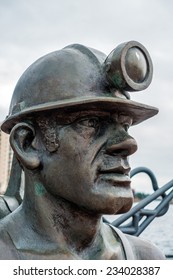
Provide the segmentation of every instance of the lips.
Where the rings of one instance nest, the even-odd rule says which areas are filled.
[[[119,167],[114,167],[106,168],[99,170],[98,175],[101,180],[110,181],[113,183],[117,183],[121,185],[129,185],[131,182],[129,174],[130,170],[130,167],[125,168],[122,166],[117,166]]]

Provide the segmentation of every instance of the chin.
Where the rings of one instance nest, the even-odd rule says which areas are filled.
[[[133,199],[131,198],[119,198],[111,205],[110,203],[109,206],[104,209],[103,208],[103,213],[101,214],[106,215],[111,215],[122,214],[128,212],[131,208],[133,204]]]
[[[103,199],[96,203],[91,204],[91,202],[89,209],[88,207],[86,208],[94,214],[107,215],[112,215],[121,214],[125,213],[129,211],[133,204],[133,197],[117,197],[111,198],[111,199],[107,197],[107,199]]]
[[[117,210],[115,214],[122,214],[128,212],[131,208],[133,204],[133,199],[132,197],[130,198],[123,198],[119,199],[123,201],[122,202],[120,209],[118,211]]]
[[[129,211],[133,204],[133,194],[130,185],[124,186],[119,184],[112,186],[113,185],[107,182],[103,182],[105,183],[98,184],[96,190],[98,191],[93,193],[94,202],[95,209],[100,210],[100,214],[102,212],[103,215],[112,215],[125,213]],[[90,207],[91,205],[92,199],[90,202]]]

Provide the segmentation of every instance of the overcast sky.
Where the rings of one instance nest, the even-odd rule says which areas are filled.
[[[158,107],[160,111],[157,116],[131,129],[131,134],[137,140],[139,148],[137,153],[131,157],[131,164],[133,168],[139,166],[146,166],[151,169],[156,174],[160,187],[173,178],[173,145],[172,141],[173,135],[173,81],[172,77],[173,73],[173,1],[157,0],[94,0],[90,1],[82,0],[51,0],[47,1],[43,0],[0,0],[0,121],[2,121],[8,113],[8,109],[14,87],[17,81],[26,68],[38,58],[52,51],[60,49],[69,44],[74,43],[78,43],[98,49],[108,55],[117,45],[125,41],[134,40],[138,41],[146,47],[152,57],[154,68],[154,75],[152,83],[145,91],[131,94],[131,99]],[[133,183],[135,187],[138,183],[138,189],[149,191],[149,187],[143,183],[148,181],[145,175],[142,179],[137,178]]]

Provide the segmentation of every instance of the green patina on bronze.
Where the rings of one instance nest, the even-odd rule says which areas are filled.
[[[46,190],[41,183],[36,182],[35,185],[35,192],[37,196],[43,196],[46,192]]]
[[[115,85],[119,88],[122,88],[120,87],[124,86],[124,82],[122,78],[120,73],[114,73],[116,74],[112,75],[112,80]]]
[[[127,236],[110,224],[103,222],[102,215],[120,214],[128,212],[133,202],[133,196],[131,188],[129,156],[137,151],[137,143],[128,133],[128,128],[133,124],[137,124],[157,114],[157,108],[129,100],[125,91],[136,91],[144,89],[149,85],[152,75],[152,69],[146,76],[151,78],[141,83],[135,83],[141,78],[133,72],[130,53],[128,62],[130,65],[126,74],[127,63],[124,58],[128,49],[137,46],[145,55],[145,49],[137,42],[133,41],[117,47],[108,57],[96,49],[91,49],[79,44],[74,44],[46,55],[37,60],[27,69],[19,80],[14,91],[8,116],[1,126],[3,131],[10,134],[10,143],[13,149],[16,159],[13,163],[10,181],[12,189],[8,196],[19,197],[20,180],[22,169],[25,176],[24,185],[24,198],[21,206],[11,214],[5,213],[9,217],[1,219],[0,226],[0,254],[0,260],[76,260],[107,260],[140,259],[145,260],[164,259],[163,254],[154,246],[135,236],[131,237]],[[145,74],[144,64],[139,64],[139,69]],[[136,81],[129,82],[131,76]],[[110,72],[108,73],[107,63],[110,67]],[[1,203],[6,203],[5,198]],[[132,51],[132,57],[136,57]],[[132,60],[137,63],[137,59]]]

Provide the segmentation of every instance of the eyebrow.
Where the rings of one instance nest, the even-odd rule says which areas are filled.
[[[67,114],[61,115],[62,116],[57,115],[56,120],[59,123],[64,123],[68,124],[69,122],[69,124],[80,118],[90,116],[107,117],[111,117],[111,116],[110,112],[100,111],[81,111],[79,112],[74,112],[70,113],[67,117]]]
[[[57,123],[60,124],[64,125],[72,123],[81,118],[86,117],[94,116],[99,117],[106,118],[115,119],[115,121],[123,123],[127,122],[130,123],[131,126],[133,122],[133,118],[125,113],[111,112],[103,111],[99,111],[93,110],[95,111],[83,111],[73,112],[68,115],[67,117],[67,114],[60,115],[62,116],[57,115],[56,118]]]

